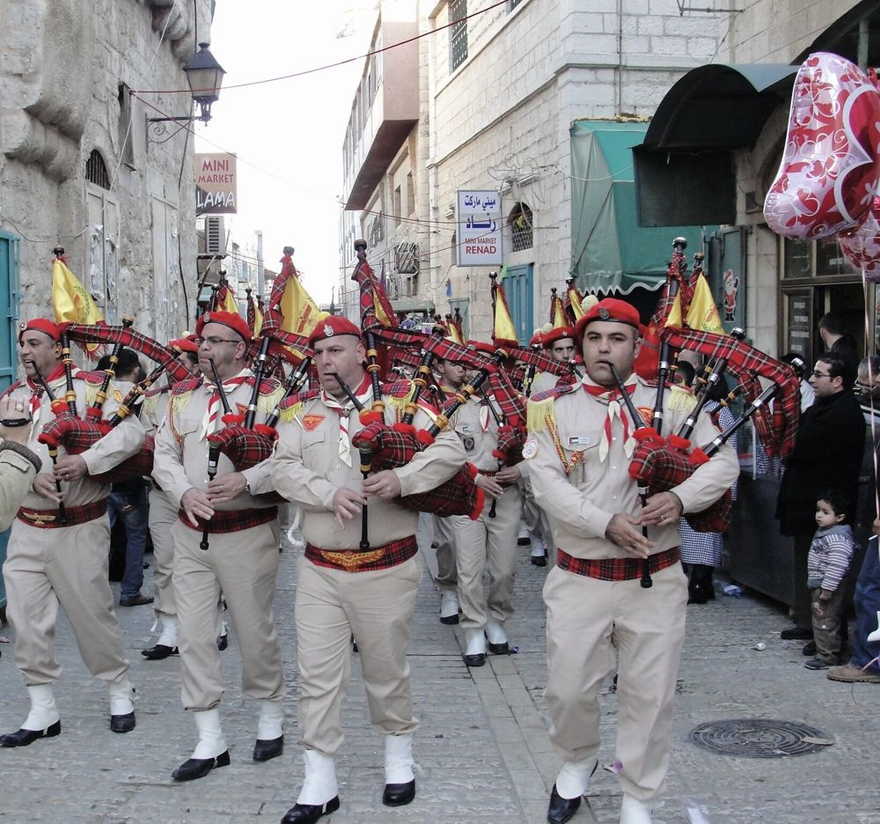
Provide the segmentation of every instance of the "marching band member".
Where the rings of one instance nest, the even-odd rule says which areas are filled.
[[[42,461],[35,453],[27,447],[30,414],[23,399],[15,400],[9,397],[0,399],[0,459],[0,530],[4,531],[9,528],[36,475],[42,467]]]
[[[497,446],[498,423],[488,405],[492,400],[473,397],[455,412],[451,423],[460,439],[469,460],[479,471],[475,481],[494,502],[494,509],[487,504],[476,521],[465,515],[448,517],[447,521],[454,537],[458,595],[462,613],[461,625],[465,631],[466,643],[464,662],[469,666],[484,666],[488,649],[495,654],[509,654],[509,644],[504,624],[512,613],[512,592],[517,559],[517,534],[522,511],[522,504],[519,486],[520,472],[518,466],[508,466],[498,469],[498,461],[493,452]],[[444,388],[454,395],[464,385],[466,372],[463,366],[450,360],[438,360],[435,364]],[[483,576],[488,571],[489,585],[488,592],[484,589]]]
[[[177,622],[172,579],[174,553],[171,529],[178,519],[178,507],[154,480],[149,493],[149,526],[153,548],[154,567],[153,580],[155,590],[154,611],[160,633],[155,645],[140,652],[148,660],[159,660],[178,654],[177,639]],[[141,417],[148,434],[155,436],[166,416],[171,389],[171,383],[147,392],[142,405]],[[178,352],[177,360],[196,375],[198,374],[198,345],[192,335],[169,341],[169,347]]]
[[[179,510],[178,520],[171,529],[174,559],[173,583],[178,622],[183,706],[193,712],[200,737],[191,757],[171,773],[177,782],[202,778],[214,767],[229,765],[229,755],[220,722],[219,706],[223,692],[221,665],[216,639],[217,602],[222,589],[233,628],[239,641],[243,672],[242,692],[260,703],[257,738],[253,752],[254,761],[265,761],[283,753],[283,681],[278,640],[272,609],[278,562],[279,535],[276,506],[253,492],[268,476],[268,460],[242,472],[235,471],[231,462],[221,454],[218,475],[209,483],[205,482],[209,448],[207,437],[219,427],[222,410],[219,388],[201,377],[173,385],[165,419],[157,435],[153,477]],[[252,335],[245,321],[237,314],[219,311],[203,314],[197,325],[199,366],[203,374],[210,373],[212,360],[231,407],[248,405],[254,376],[247,366],[247,344]],[[259,411],[273,409],[281,390],[276,381],[268,383],[268,395],[261,392]],[[211,537],[208,550],[199,547],[205,520]]]
[[[136,726],[131,687],[108,577],[110,533],[106,511],[110,485],[90,477],[110,470],[142,448],[145,431],[136,416],[130,416],[85,451],[58,459],[54,474],[45,470],[49,463],[48,448],[37,440],[43,426],[55,417],[37,375],[42,376],[55,398],[62,398],[66,390],[60,327],[50,320],[40,317],[20,326],[20,357],[27,379],[11,388],[7,396],[29,409],[32,422],[27,447],[40,457],[45,471],[37,474],[13,524],[3,571],[8,599],[8,615],[16,631],[15,658],[27,685],[32,709],[18,731],[0,737],[0,747],[27,746],[38,738],[58,736],[62,728],[51,685],[62,672],[55,656],[54,637],[57,609],[60,604],[72,624],[82,658],[92,675],[109,685],[111,731],[127,733]],[[80,415],[102,381],[101,374],[78,372],[73,375],[73,389]],[[104,408],[111,413],[124,397],[119,384],[113,384]]]
[[[596,766],[599,741],[598,691],[604,678],[618,669],[618,728],[616,758],[623,791],[620,824],[651,824],[650,804],[667,772],[671,742],[671,709],[685,627],[687,584],[679,559],[679,515],[701,511],[720,498],[737,477],[739,467],[732,447],[726,446],[674,489],[651,496],[641,508],[636,483],[628,474],[633,429],[608,363],[614,364],[636,406],[649,423],[655,392],[632,372],[640,344],[638,311],[624,301],[609,298],[598,303],[577,322],[576,336],[581,338],[586,377],[580,385],[559,387],[529,403],[529,436],[524,452],[536,501],[548,514],[558,548],[557,566],[548,574],[543,593],[547,609],[548,680],[545,694],[550,718],[550,738],[564,760],[549,801],[548,822],[560,824],[573,816]],[[707,443],[719,432],[705,415],[696,424],[694,443]],[[687,413],[664,405],[673,432]],[[654,584],[647,590],[639,585],[646,557]]]
[[[420,573],[415,535],[419,514],[394,502],[398,496],[430,491],[453,476],[464,464],[464,454],[454,433],[444,433],[402,468],[377,472],[362,481],[357,452],[350,439],[363,427],[335,374],[367,405],[372,399],[371,384],[363,365],[366,354],[359,329],[347,319],[333,316],[319,323],[310,337],[321,388],[302,397],[301,404],[293,407],[293,419],[280,429],[271,483],[284,497],[303,506],[306,549],[298,564],[295,614],[300,685],[299,709],[304,747],[305,779],[296,803],[283,818],[284,824],[308,824],[340,807],[334,758],[342,743],[341,707],[344,685],[349,677],[352,634],[357,640],[371,720],[385,735],[385,787],[382,802],[389,806],[407,805],[415,796],[411,737],[417,723],[412,711],[406,651]],[[369,549],[361,549],[362,507],[368,501]],[[395,398],[384,396],[386,422],[396,423]],[[424,429],[431,421],[421,405],[413,424]]]
[[[560,363],[570,363],[577,353],[577,347],[573,330],[567,325],[543,330],[541,334],[541,342],[548,355]],[[532,383],[531,396],[544,392],[555,387],[560,380],[560,376],[544,371],[537,373]]]

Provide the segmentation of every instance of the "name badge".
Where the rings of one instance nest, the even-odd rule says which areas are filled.
[[[593,445],[593,441],[589,436],[583,435],[573,435],[568,438],[568,444],[570,448],[585,448]]]

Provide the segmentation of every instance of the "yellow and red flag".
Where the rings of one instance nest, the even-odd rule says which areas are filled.
[[[57,257],[52,264],[52,289],[51,300],[56,323],[98,324],[104,320],[103,314],[94,300],[79,280],[68,267],[63,257]],[[81,344],[87,355],[94,359],[102,345],[95,343]]]
[[[726,334],[722,323],[708,283],[704,275],[701,272],[695,280],[691,299],[682,316],[682,305],[681,294],[676,295],[671,309],[665,323],[666,327],[686,327],[691,329],[719,334]]]
[[[509,345],[518,346],[518,336],[508,306],[505,293],[502,285],[494,281],[492,285],[493,305],[493,325],[492,336],[494,343],[498,346]]]
[[[550,310],[549,320],[552,328],[558,328],[565,327],[570,325],[566,315],[562,299],[557,296],[557,291],[554,287],[551,291]]]

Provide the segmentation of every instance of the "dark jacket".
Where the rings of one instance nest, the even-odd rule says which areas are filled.
[[[850,390],[845,390],[830,397],[816,399],[815,403],[802,414],[794,449],[786,461],[776,509],[783,535],[812,534],[815,529],[815,507],[818,496],[825,490],[838,490],[846,494],[849,504],[847,515],[853,518],[865,435],[864,419],[858,402]]]

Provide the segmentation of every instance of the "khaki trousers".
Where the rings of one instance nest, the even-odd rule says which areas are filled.
[[[450,591],[455,592],[457,587],[457,580],[455,546],[455,538],[450,517],[434,517],[434,540],[438,545],[436,550],[437,568],[438,568],[436,582],[441,591]]]
[[[178,519],[178,511],[165,493],[157,489],[152,489],[149,494],[149,527],[153,545],[155,598],[154,610],[157,615],[176,616],[176,610],[172,580],[174,553],[174,545],[170,530]]]
[[[59,603],[69,619],[83,660],[90,673],[101,681],[112,682],[128,671],[128,663],[123,653],[120,628],[113,607],[113,596],[108,580],[110,531],[108,517],[102,516],[83,524],[53,529],[39,529],[16,519],[13,523],[3,570],[8,602],[7,613],[16,633],[15,658],[28,686],[50,683],[59,677],[61,670],[55,655],[55,628]]]
[[[455,547],[459,602],[462,614],[460,624],[463,629],[476,629],[484,627],[489,619],[503,624],[513,611],[512,598],[514,578],[518,557],[517,538],[522,508],[519,488],[513,484],[496,501],[495,518],[490,517],[491,501],[488,497],[482,513],[476,521],[464,516],[453,516],[448,519],[455,538]],[[484,572],[488,578],[488,591],[484,586]]]
[[[685,628],[687,580],[679,563],[653,574],[653,588],[642,590],[639,579],[616,582],[602,581],[553,568],[546,578],[543,594],[547,609],[547,640],[548,676],[545,697],[551,722],[549,736],[565,762],[595,759],[600,746],[598,692],[603,680],[614,671],[616,650],[618,725],[615,759],[623,764],[618,776],[624,793],[644,801],[655,796],[666,775],[671,747],[672,704]]]
[[[416,558],[383,570],[352,572],[318,566],[302,556],[298,562],[295,614],[298,665],[300,677],[299,709],[304,746],[333,756],[343,743],[341,707],[345,685],[350,676],[352,634],[357,642],[371,721],[386,734],[403,734],[412,732],[418,724],[412,714],[409,669],[406,653],[409,637],[409,624],[415,609],[416,595],[421,572]]]
[[[183,704],[186,710],[205,710],[214,708],[220,703],[223,692],[221,657],[216,645],[217,631],[217,605],[221,589],[227,605],[230,623],[239,643],[242,662],[242,692],[251,698],[275,700],[282,698],[283,684],[279,645],[272,608],[279,558],[279,535],[277,521],[231,533],[211,534],[209,550],[200,550],[201,533],[177,521],[171,531],[174,543],[173,585],[177,609]]]
[[[522,519],[530,533],[544,541],[547,553],[551,563],[555,563],[556,549],[547,516],[535,501],[530,484],[527,480],[523,480],[520,485],[523,501],[523,515]]]

